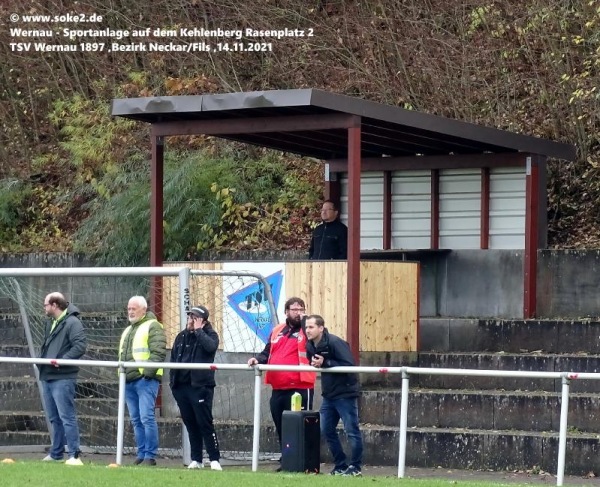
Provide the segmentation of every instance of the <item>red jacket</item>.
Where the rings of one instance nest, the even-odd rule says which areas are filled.
[[[261,355],[266,356],[266,364],[281,365],[309,365],[306,352],[306,347],[307,339],[302,329],[295,331],[285,322],[274,327],[270,337],[270,341]],[[269,371],[265,373],[265,383],[270,384],[275,389],[313,389],[316,378],[316,373],[308,372],[282,371]]]

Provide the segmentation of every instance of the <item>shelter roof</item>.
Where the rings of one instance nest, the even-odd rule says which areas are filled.
[[[152,123],[198,121],[213,121],[231,125],[233,133],[217,132],[220,137],[320,159],[342,159],[347,157],[348,145],[348,131],[344,128],[329,128],[310,122],[324,115],[360,116],[362,157],[396,157],[422,155],[446,155],[523,152],[574,161],[576,153],[575,146],[423,113],[315,89],[295,89],[256,92],[245,92],[221,94],[115,99],[112,104],[112,115]],[[290,130],[283,127],[266,132],[260,121],[273,120],[273,116],[306,121],[306,130]],[[242,130],[239,122],[244,121]]]

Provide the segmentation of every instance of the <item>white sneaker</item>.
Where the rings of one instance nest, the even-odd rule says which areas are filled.
[[[47,462],[62,462],[62,459],[56,459],[52,457],[50,456],[52,455],[48,455],[42,459],[42,461]]]
[[[222,471],[222,468],[219,462],[215,460],[210,462],[210,466],[211,470]]]
[[[67,460],[66,459],[65,465],[74,466],[82,466],[84,465],[81,459],[73,457],[72,457]]]
[[[202,462],[198,462],[194,460],[189,464],[187,468],[190,469],[199,469],[204,468],[204,466]]]

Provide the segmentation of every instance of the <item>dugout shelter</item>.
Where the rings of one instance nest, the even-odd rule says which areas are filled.
[[[200,95],[115,99],[112,103],[112,115],[149,123],[152,151],[151,174],[151,266],[161,266],[163,262],[163,158],[166,136],[210,135],[319,159],[325,162],[325,197],[338,201],[349,230],[347,272],[347,338],[356,357],[359,349],[359,332],[355,317],[360,315],[361,250],[364,258],[398,255],[414,259],[421,252],[438,252],[464,249],[523,248],[523,318],[530,318],[536,315],[536,288],[537,250],[546,246],[546,162],[548,158],[574,160],[576,152],[573,146],[314,89],[284,90]]]

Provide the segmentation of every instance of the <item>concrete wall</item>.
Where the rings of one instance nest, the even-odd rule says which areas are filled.
[[[417,260],[421,263],[420,317],[477,318],[522,318],[523,300],[523,250],[493,250],[448,250],[382,254],[377,259],[400,260]],[[538,318],[569,318],[600,317],[600,250],[571,251],[567,250],[540,250],[538,254]],[[0,268],[17,267],[74,267],[94,265],[85,257],[78,254],[0,254]],[[307,255],[303,252],[207,252],[197,256],[198,260],[303,260]],[[63,289],[62,281],[57,277],[55,281],[49,278],[39,278],[36,286],[41,289]],[[89,296],[96,292],[92,279],[88,288],[77,290]],[[7,302],[0,295],[0,310],[6,310]],[[89,302],[101,303],[105,300],[100,297]]]
[[[538,252],[538,316],[544,318],[566,318],[596,317],[600,316],[600,250],[544,250]]]
[[[420,317],[489,318],[522,318],[523,306],[523,250],[453,250],[426,253],[418,257],[421,264]],[[600,316],[600,250],[571,251],[567,250],[540,250],[538,256],[537,318],[570,319]]]
[[[522,317],[523,302],[522,251],[508,250],[453,250],[427,253],[419,257],[421,264],[420,316],[427,317],[439,316],[444,317],[486,317],[509,318]]]

